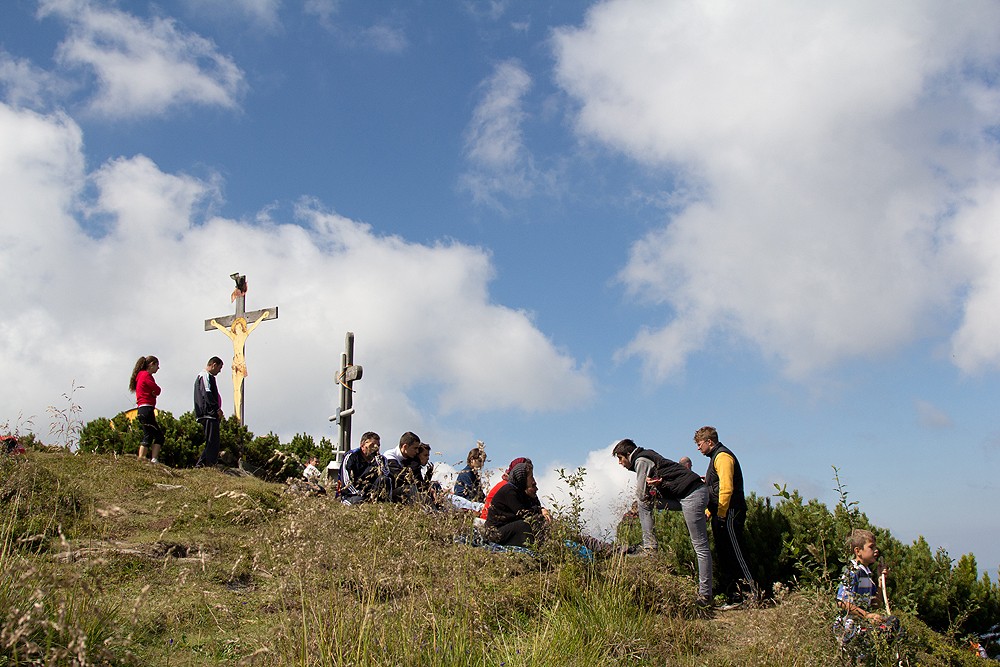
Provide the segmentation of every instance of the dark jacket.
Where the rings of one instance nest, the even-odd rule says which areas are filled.
[[[362,496],[368,499],[373,499],[377,495],[377,491],[384,490],[387,494],[388,470],[385,460],[378,452],[370,461],[365,459],[359,447],[351,450],[345,457],[340,471],[342,490],[343,495]]]
[[[405,458],[398,460],[390,457],[386,457],[388,472],[392,482],[392,502],[404,502],[412,500],[414,493],[420,489],[420,483],[422,479],[420,462],[417,458]]]
[[[468,465],[459,473],[454,486],[454,494],[474,502],[483,502],[485,498],[485,493],[482,487],[481,477],[479,471]]]
[[[717,514],[719,497],[720,480],[715,468],[715,459],[719,454],[724,452],[732,456],[734,462],[733,481],[733,490],[729,505],[729,509],[741,509],[745,511],[747,507],[744,494],[744,486],[741,468],[738,460],[732,452],[721,443],[718,443],[710,454],[710,463],[706,474],[705,483],[709,490],[709,501],[708,508],[714,518]]]
[[[634,462],[638,458],[646,458],[653,462],[655,474],[651,476],[662,479],[656,488],[664,496],[678,499],[683,498],[704,484],[699,476],[679,463],[672,461],[649,449],[637,448],[630,457],[630,462]]]
[[[493,497],[487,513],[486,528],[495,528],[503,526],[519,519],[530,520],[541,516],[541,506],[537,497],[529,496],[525,491],[518,488],[513,484],[507,483],[500,488]]]
[[[194,385],[194,413],[197,420],[210,419],[218,419],[218,413],[221,403],[221,399],[215,377],[205,370],[196,377]],[[209,387],[206,390],[206,376]]]

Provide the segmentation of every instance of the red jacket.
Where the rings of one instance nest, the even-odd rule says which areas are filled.
[[[490,490],[485,499],[483,508],[479,517],[485,521],[488,516],[488,511],[494,497],[500,488],[507,484],[507,480],[501,480]]]
[[[136,402],[137,406],[149,405],[155,407],[156,403],[156,398],[160,393],[161,389],[157,385],[152,375],[147,370],[140,370],[136,377]]]

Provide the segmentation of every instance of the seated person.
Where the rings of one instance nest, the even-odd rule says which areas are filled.
[[[419,489],[417,482],[420,472],[420,464],[418,458],[421,447],[420,437],[411,432],[406,432],[401,436],[397,447],[385,453],[385,458],[393,484],[392,497],[393,502],[404,502],[412,500]]]
[[[367,501],[377,501],[388,500],[391,493],[391,482],[386,461],[379,453],[380,441],[379,435],[373,432],[367,432],[362,435],[359,447],[352,450],[345,456],[340,473],[340,494],[345,504],[356,504]]]
[[[418,486],[425,490],[441,490],[441,485],[437,482],[433,480],[434,464],[429,461],[431,446],[427,443],[421,443],[417,459],[418,467],[415,472]]]
[[[429,460],[431,447],[428,443],[420,443],[417,458],[411,466],[415,480],[415,499],[438,507],[438,501],[445,495],[440,484],[433,480],[434,466]]]
[[[494,485],[486,496],[483,502],[483,506],[480,515],[480,519],[485,522],[487,518],[488,510],[493,498],[499,489],[506,485],[510,471],[518,464],[524,462],[532,463],[529,458],[519,457],[512,460],[509,465],[507,470],[502,474],[501,481]]]
[[[467,466],[459,473],[454,486],[453,493],[469,501],[481,503],[486,499],[480,472],[485,462],[485,454],[481,448],[477,447],[470,450],[467,456]]]
[[[532,464],[526,460],[515,465],[508,471],[506,483],[498,486],[486,511],[485,534],[487,539],[498,544],[509,546],[524,546],[535,541],[545,520],[537,495],[537,487],[534,480]]]
[[[326,495],[326,488],[319,482],[322,474],[316,465],[319,459],[313,455],[308,461],[302,475],[304,482],[309,491],[317,494]]]
[[[321,473],[316,464],[318,463],[318,457],[311,456],[303,472],[303,476],[306,481],[318,484]]]
[[[849,643],[854,651],[864,651],[869,642],[872,631],[881,633],[887,642],[893,640],[899,633],[899,621],[895,616],[883,615],[876,611],[881,593],[878,584],[878,578],[872,571],[879,554],[872,531],[854,528],[847,541],[847,546],[853,557],[844,569],[836,595],[838,606],[843,612],[833,624],[843,648],[848,648]]]

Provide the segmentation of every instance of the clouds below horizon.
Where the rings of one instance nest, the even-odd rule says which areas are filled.
[[[619,278],[631,295],[668,314],[665,325],[644,325],[618,358],[640,357],[649,375],[658,381],[682,370],[690,355],[731,336],[749,342],[797,381],[848,360],[893,353],[915,341],[953,328],[954,362],[965,371],[1000,364],[996,309],[985,308],[1000,292],[995,215],[1000,172],[992,129],[997,123],[997,90],[989,86],[1000,62],[1000,7],[978,2],[976,11],[956,13],[929,2],[872,6],[864,2],[709,6],[691,1],[652,5],[641,0],[610,0],[592,7],[583,27],[559,29],[554,38],[557,80],[578,104],[576,131],[638,161],[675,174],[702,196],[636,242]]]

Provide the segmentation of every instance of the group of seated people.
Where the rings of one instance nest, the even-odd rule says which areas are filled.
[[[345,504],[358,504],[362,502],[403,502],[420,500],[435,501],[441,486],[432,481],[433,464],[429,463],[430,445],[421,442],[416,434],[409,432],[402,435],[398,446],[384,454],[380,452],[380,436],[373,432],[368,432],[361,436],[360,446],[348,452],[342,463],[338,485],[338,495]]]
[[[539,530],[550,521],[550,516],[538,499],[532,461],[525,458],[514,459],[500,481],[486,494],[481,474],[487,456],[481,447],[474,448],[468,454],[465,468],[459,473],[451,493],[432,480],[434,466],[429,462],[430,446],[412,432],[406,432],[400,438],[399,445],[384,454],[380,452],[380,436],[372,431],[362,435],[359,446],[347,453],[341,466],[337,493],[345,504],[353,505],[365,502],[416,502],[436,506],[448,505],[478,513],[485,538],[491,542],[507,546],[522,546],[534,542]]]

